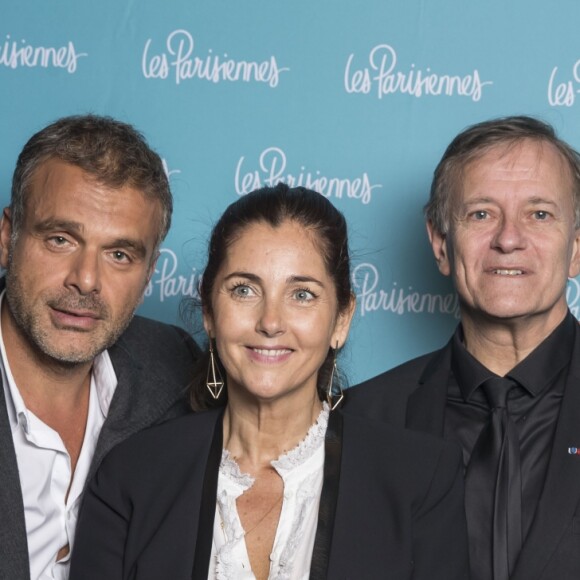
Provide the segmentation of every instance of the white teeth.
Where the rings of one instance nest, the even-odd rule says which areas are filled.
[[[254,351],[261,355],[271,357],[281,356],[282,355],[290,352],[290,350],[288,349],[278,349],[274,350],[268,349],[259,349],[255,348]]]
[[[522,275],[523,271],[522,270],[512,269],[495,269],[497,270],[493,270],[494,274],[508,276],[513,276]]]

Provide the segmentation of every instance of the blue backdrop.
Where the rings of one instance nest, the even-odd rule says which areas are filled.
[[[136,125],[165,160],[176,203],[174,221],[140,312],[158,319],[179,323],[179,300],[195,292],[210,227],[229,202],[258,186],[284,181],[317,189],[346,214],[350,227],[358,310],[344,362],[351,383],[366,379],[409,358],[443,345],[457,322],[457,302],[448,280],[438,274],[428,245],[422,215],[434,167],[452,137],[467,125],[492,117],[513,114],[534,114],[552,123],[564,138],[580,149],[580,4],[575,0],[406,1],[276,0],[2,0],[0,7],[0,202],[7,204],[15,159],[29,136],[60,116],[89,112],[111,115]],[[580,285],[573,279],[569,287],[569,302],[576,316],[580,305]]]

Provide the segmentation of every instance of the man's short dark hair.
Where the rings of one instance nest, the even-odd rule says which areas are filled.
[[[580,155],[571,147],[558,137],[553,127],[547,123],[529,116],[511,116],[487,121],[471,126],[456,136],[446,150],[434,173],[429,202],[425,205],[425,215],[439,233],[447,234],[450,223],[450,199],[460,191],[463,173],[469,164],[492,148],[504,146],[509,147],[527,140],[551,144],[559,153],[564,163],[569,169],[572,181],[576,228],[580,228]]]
[[[36,170],[42,163],[51,159],[57,159],[80,168],[101,184],[111,188],[131,187],[140,191],[150,199],[159,201],[161,208],[161,216],[156,243],[157,248],[170,228],[173,202],[166,173],[161,158],[150,148],[142,134],[130,125],[108,117],[88,114],[61,118],[32,136],[19,155],[13,176],[10,207],[13,232],[17,235],[18,229],[22,225],[31,178]]]

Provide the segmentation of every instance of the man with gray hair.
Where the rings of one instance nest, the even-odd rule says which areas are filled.
[[[447,346],[436,352],[420,357],[350,390],[345,411],[386,420],[458,441],[463,451],[472,580],[578,580],[580,569],[580,327],[566,305],[567,280],[580,274],[580,160],[578,154],[557,136],[551,126],[530,117],[518,116],[484,122],[464,130],[452,141],[436,169],[426,214],[429,239],[441,274],[452,277],[460,302],[461,322]]]
[[[21,151],[14,174],[10,206],[4,209],[0,229],[0,265],[6,270],[0,285],[0,512],[0,578],[15,580],[67,579],[78,509],[85,483],[111,448],[138,430],[189,411],[184,396],[199,349],[183,330],[134,315],[155,267],[160,245],[171,223],[172,198],[162,161],[133,127],[107,117],[88,115],[62,118],[34,135]]]

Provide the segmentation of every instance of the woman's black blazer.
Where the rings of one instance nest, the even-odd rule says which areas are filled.
[[[460,450],[427,435],[406,431],[334,411],[330,417],[325,443],[324,481],[310,579],[374,579],[452,580],[468,578],[467,546],[463,502]],[[141,432],[111,451],[87,489],[81,510],[73,550],[70,580],[173,580],[206,579],[211,549],[218,473],[222,446],[222,411],[216,410],[190,415]]]

